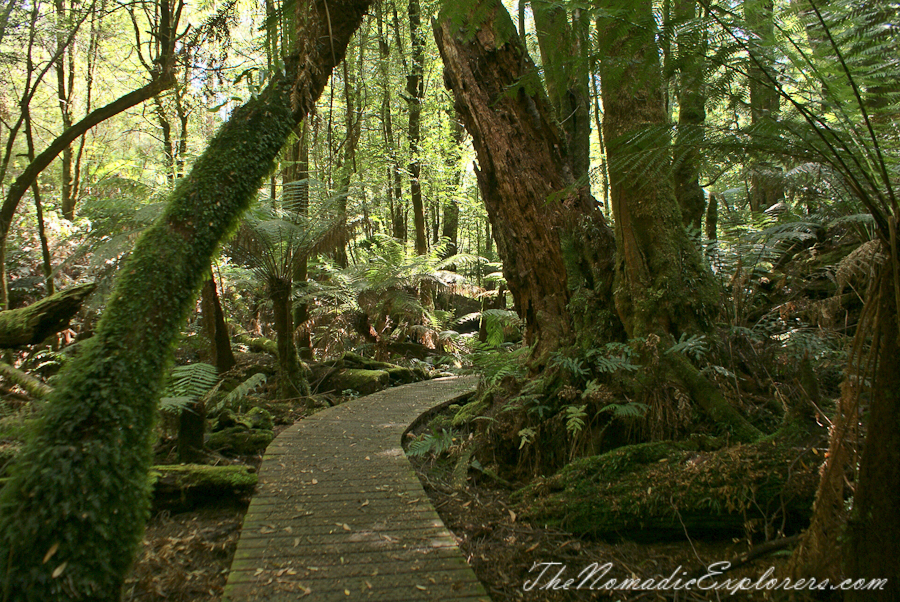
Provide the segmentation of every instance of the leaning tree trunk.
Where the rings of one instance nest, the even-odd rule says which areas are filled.
[[[36,156],[10,186],[5,199],[0,209],[0,309],[5,309],[8,302],[8,293],[5,266],[5,247],[14,215],[22,198],[43,170],[66,148],[75,140],[96,125],[144,101],[165,90],[175,83],[170,71],[165,71],[144,86],[123,96],[109,104],[97,109],[59,135],[46,149]]]
[[[716,303],[716,291],[711,272],[684,231],[681,214],[673,190],[665,103],[655,34],[656,29],[650,0],[603,0],[604,15],[597,20],[602,39],[600,75],[605,117],[603,125],[607,151],[618,254],[616,262],[616,307],[630,337],[704,331],[709,327],[708,309]],[[640,161],[643,156],[653,157],[653,161]]]
[[[568,266],[561,247],[562,238],[570,235],[575,228],[590,229],[599,260],[609,261],[614,255],[613,236],[585,187],[575,186],[565,141],[554,123],[552,110],[544,97],[537,71],[522,47],[512,21],[500,2],[493,0],[469,0],[464,7],[454,7],[465,16],[462,25],[445,13],[435,27],[435,37],[444,63],[446,84],[454,93],[457,109],[473,140],[478,159],[478,181],[495,234],[509,288],[526,323],[526,344],[534,344],[533,367],[540,367],[551,351],[574,340],[573,325],[566,306],[569,300]],[[475,13],[479,16],[479,29],[473,34],[469,30]],[[611,263],[605,271],[611,275]]]
[[[0,599],[23,601],[119,601],[123,582],[140,542],[149,510],[149,471],[153,433],[163,373],[172,360],[172,348],[220,242],[233,228],[273,168],[273,162],[289,135],[317,99],[369,5],[369,0],[322,0],[302,6],[309,11],[299,35],[300,55],[291,57],[287,75],[276,75],[266,89],[235,111],[172,194],[165,215],[141,237],[123,268],[95,335],[67,367],[0,495]]]

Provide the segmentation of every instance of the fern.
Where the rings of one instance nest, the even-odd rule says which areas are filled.
[[[601,408],[600,412],[606,412],[611,413],[614,418],[640,418],[644,416],[650,407],[646,404],[635,402],[628,402],[626,403],[612,403]]]
[[[239,402],[255,389],[265,383],[267,379],[265,375],[261,373],[257,373],[252,375],[244,381],[239,384],[211,409],[211,413],[215,413],[228,406],[233,405]]]
[[[581,406],[570,405],[565,408],[566,424],[566,429],[569,434],[573,436],[577,434],[585,427],[587,414],[586,411],[587,405],[579,405]]]
[[[701,361],[708,351],[708,346],[703,335],[693,335],[688,337],[686,333],[682,333],[681,337],[677,343],[665,351],[665,353],[679,353],[691,357],[696,361]]]
[[[196,363],[173,368],[164,394],[159,403],[160,410],[167,413],[179,413],[198,401],[202,397],[217,385],[218,375],[215,367],[204,363]]]
[[[419,457],[431,454],[435,456],[439,456],[449,450],[452,445],[454,440],[454,436],[452,432],[442,428],[440,433],[430,433],[426,434],[421,438],[411,443],[406,454],[415,457]]]
[[[631,346],[623,343],[613,342],[605,345],[599,349],[592,349],[587,352],[586,356],[596,371],[607,374],[613,373],[621,370],[631,372],[638,370],[640,366],[631,362],[634,351]]]

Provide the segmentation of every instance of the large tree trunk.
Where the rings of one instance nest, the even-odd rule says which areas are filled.
[[[80,354],[67,365],[24,450],[12,470],[13,477],[0,492],[0,545],[4,558],[0,565],[0,590],[4,599],[21,601],[120,600],[122,584],[140,542],[149,509],[149,470],[154,426],[164,370],[171,360],[172,347],[191,308],[214,253],[257,193],[289,135],[317,99],[367,9],[369,0],[321,0],[304,5],[298,55],[287,60],[287,76],[275,76],[266,89],[235,111],[173,193],[164,216],[143,235],[121,270],[117,284],[93,338],[86,342]]]
[[[463,10],[464,18],[462,25],[444,14],[435,26],[435,35],[445,68],[445,84],[453,91],[457,109],[474,142],[479,164],[476,174],[496,238],[506,280],[526,324],[526,344],[534,345],[533,366],[542,366],[550,352],[574,341],[573,325],[566,306],[569,300],[568,266],[561,249],[561,238],[572,234],[576,228],[590,231],[601,262],[614,256],[613,236],[585,187],[575,187],[566,144],[555,125],[552,110],[542,93],[537,71],[523,49],[509,15],[499,2],[471,0]],[[474,34],[468,29],[477,10],[479,28]]]
[[[674,334],[703,331],[709,328],[708,311],[717,301],[714,281],[698,250],[684,232],[681,212],[674,195],[666,129],[668,118],[662,92],[662,81],[655,35],[656,29],[650,0],[603,0],[604,15],[597,20],[602,39],[600,75],[605,115],[603,124],[609,162],[611,193],[618,253],[616,263],[616,307],[630,337],[638,337],[650,334]],[[635,161],[645,153],[655,159],[651,161]]]

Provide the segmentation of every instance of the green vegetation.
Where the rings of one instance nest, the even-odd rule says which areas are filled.
[[[410,455],[447,466],[455,492],[473,478],[517,490],[518,517],[590,537],[638,539],[744,536],[766,540],[803,532],[787,571],[800,577],[886,576],[900,584],[898,314],[900,303],[897,187],[900,164],[897,7],[888,2],[675,1],[520,2],[515,20],[501,0],[267,3],[214,5],[150,0],[114,6],[59,0],[51,4],[10,2],[0,13],[0,189],[0,550],[0,600],[117,600],[151,510],[151,468],[179,461],[189,468],[153,468],[178,496],[220,488],[246,495],[256,478],[238,466],[208,471],[203,464],[259,457],[279,429],[317,409],[394,386],[449,373],[478,373],[484,382],[472,401],[432,420],[408,447]]]

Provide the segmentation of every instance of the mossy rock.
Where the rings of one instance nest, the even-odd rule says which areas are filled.
[[[249,471],[247,467],[242,465],[222,466],[214,466],[187,464],[156,466],[152,468],[149,476],[153,490],[155,508],[177,509],[181,510],[194,507],[212,501],[220,501],[224,498],[242,498],[251,495],[257,485],[258,479],[256,474]]]
[[[234,426],[210,434],[206,444],[208,448],[230,455],[255,455],[264,451],[274,438],[274,431],[259,429],[248,429],[242,426]]]
[[[384,370],[350,369],[345,369],[332,374],[325,382],[326,388],[338,391],[352,390],[357,392],[361,395],[367,395],[378,391],[388,386],[390,382],[390,376],[388,372]]]
[[[252,429],[273,430],[274,425],[271,413],[265,409],[258,407],[254,407],[246,414],[246,418],[250,421]]]
[[[253,428],[253,423],[248,417],[236,413],[229,409],[225,409],[219,413],[211,429],[213,432],[217,432],[234,427],[240,427],[245,429],[249,429]]]
[[[520,514],[529,520],[600,538],[651,541],[683,539],[686,533],[691,537],[721,538],[744,534],[746,527],[758,527],[766,520],[784,523],[789,531],[800,531],[808,522],[818,481],[816,458],[798,460],[807,451],[783,439],[735,446],[709,452],[700,451],[696,443],[659,442],[624,447],[599,456],[576,460],[545,481],[530,485],[517,493]]]

